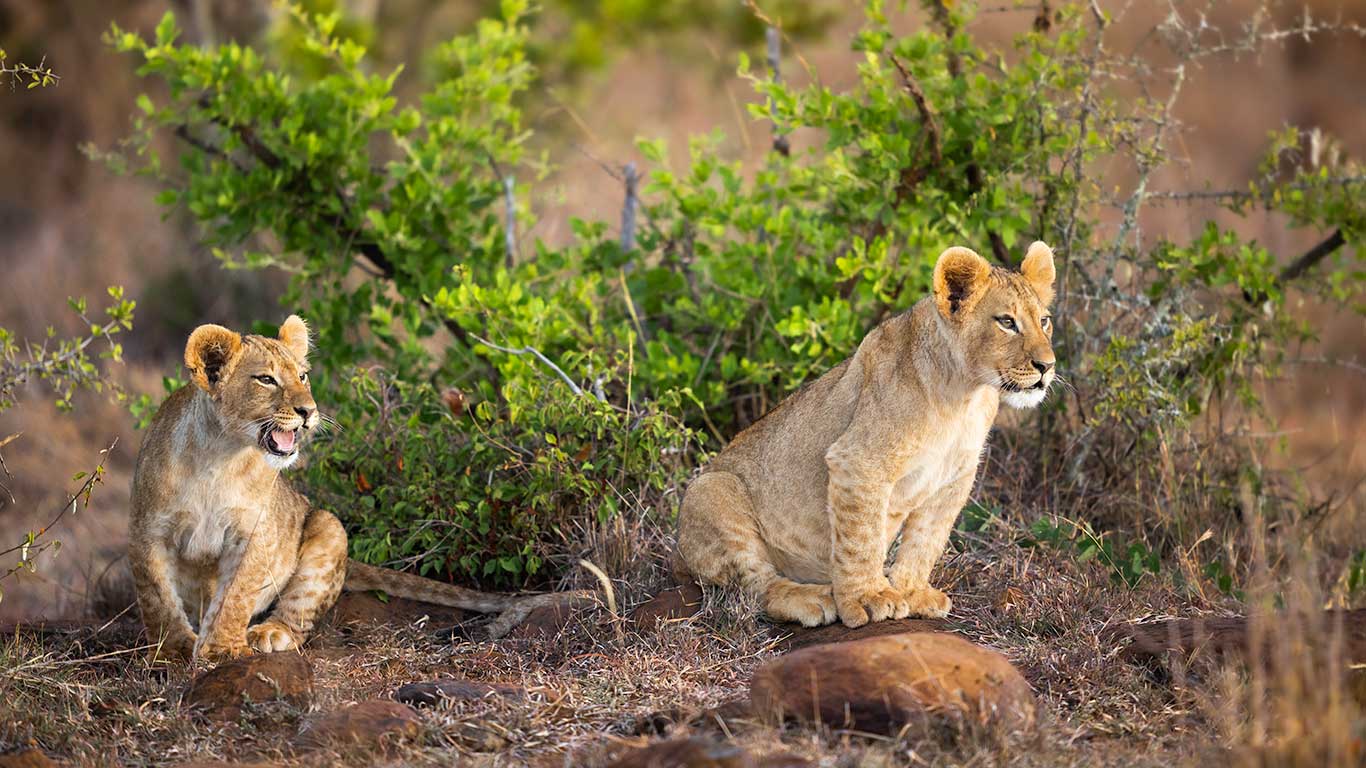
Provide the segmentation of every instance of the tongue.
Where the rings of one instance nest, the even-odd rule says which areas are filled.
[[[295,441],[295,432],[291,431],[275,430],[271,433],[271,437],[277,449],[283,452],[289,452],[293,450]]]

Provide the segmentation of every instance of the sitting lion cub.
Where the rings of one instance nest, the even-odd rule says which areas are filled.
[[[939,256],[933,272],[933,294],[870,332],[854,355],[787,399],[773,411],[738,435],[688,488],[680,512],[678,545],[682,572],[713,584],[736,583],[760,598],[769,618],[815,626],[839,620],[849,626],[908,616],[942,617],[950,610],[950,597],[929,585],[928,577],[972,488],[981,453],[1001,401],[1021,409],[1040,404],[1054,378],[1049,306],[1055,274],[1051,249],[1040,241],[1029,247],[1019,273],[992,266],[972,250],[955,246]],[[902,542],[891,571],[883,571],[888,551],[899,534]]]
[[[139,605],[149,640],[168,656],[218,658],[298,648],[341,590],[382,590],[392,595],[482,612],[504,611],[489,627],[490,636],[499,637],[540,604],[587,597],[587,593],[527,596],[487,594],[347,560],[347,534],[334,514],[314,508],[278,474],[297,460],[300,448],[321,420],[308,380],[309,333],[302,319],[291,315],[280,328],[278,338],[239,334],[217,325],[202,325],[190,335],[183,358],[193,382],[171,395],[161,406],[143,440],[134,472],[129,552]],[[274,606],[266,620],[249,627],[251,619]]]

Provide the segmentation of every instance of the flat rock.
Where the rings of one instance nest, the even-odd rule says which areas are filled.
[[[782,753],[759,757],[738,746],[720,743],[704,736],[663,741],[628,751],[609,764],[610,768],[804,768],[815,764],[802,758]]]
[[[36,749],[26,749],[16,752],[0,755],[0,768],[56,768],[60,765],[40,750]]]
[[[498,683],[489,683],[456,679],[446,679],[433,681],[412,683],[401,686],[394,694],[395,700],[413,706],[433,706],[443,701],[462,702],[487,700],[495,698],[522,699],[526,697],[525,689],[517,685]]]
[[[323,715],[309,722],[295,740],[301,748],[310,749],[330,745],[384,749],[396,741],[417,736],[420,731],[420,720],[412,708],[394,701],[376,699],[364,701]]]
[[[284,701],[301,708],[309,707],[314,697],[313,672],[305,657],[294,650],[268,654],[254,655],[228,661],[195,677],[184,695],[184,704],[201,711],[211,719],[229,721],[239,719],[244,702]]]
[[[1174,652],[1189,654],[1205,651],[1220,655],[1244,656],[1250,648],[1252,635],[1247,617],[1199,617],[1120,625],[1112,633],[1112,639],[1130,641],[1120,653],[1131,661],[1161,659]],[[1263,635],[1264,643],[1270,644],[1277,636],[1286,636],[1286,622],[1297,622],[1302,625],[1310,621],[1317,623],[1317,627],[1302,627],[1302,634],[1332,633],[1340,623],[1342,630],[1344,663],[1350,665],[1366,664],[1366,609],[1326,611],[1321,617],[1278,616],[1269,620]]]
[[[884,734],[896,734],[904,725],[942,718],[965,718],[982,723],[998,723],[1014,730],[1028,727],[1033,721],[1036,703],[1027,682],[1003,655],[954,635],[943,633],[914,633],[882,636],[841,643],[810,646],[772,660],[755,671],[751,685],[751,697],[756,715],[774,723],[785,718]]]
[[[440,626],[456,624],[465,619],[465,612],[459,609],[392,596],[383,601],[371,592],[343,592],[337,602],[323,620],[325,624],[341,629],[369,628],[383,626],[405,626],[413,624],[427,617],[429,625]]]
[[[912,633],[943,632],[949,629],[948,621],[940,619],[899,619],[869,623],[857,628],[850,628],[838,622],[824,626],[810,628],[791,623],[775,624],[770,631],[772,635],[778,638],[777,648],[784,651],[790,651],[815,645],[856,641],[869,638]]]
[[[689,618],[700,612],[703,596],[701,588],[696,583],[689,583],[665,590],[634,609],[629,618],[639,631],[648,631],[673,621]]]

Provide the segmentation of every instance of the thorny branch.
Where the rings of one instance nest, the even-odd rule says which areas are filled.
[[[0,582],[23,570],[34,570],[34,556],[51,547],[61,545],[56,541],[38,542],[38,539],[47,534],[68,514],[75,514],[79,507],[88,507],[95,486],[104,480],[105,464],[118,442],[118,438],[114,438],[108,447],[100,452],[101,457],[95,468],[89,473],[82,473],[76,477],[85,481],[75,492],[68,495],[66,501],[55,513],[48,524],[37,530],[28,532],[22,542],[0,551],[0,556],[5,556],[16,552],[20,552],[20,559],[15,565],[0,573]],[[4,442],[9,442],[13,438],[7,438]]]

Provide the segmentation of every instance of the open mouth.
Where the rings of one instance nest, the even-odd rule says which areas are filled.
[[[283,430],[267,425],[261,432],[260,443],[267,452],[276,456],[287,457],[293,455],[297,449],[297,443],[298,429],[292,430]]]

